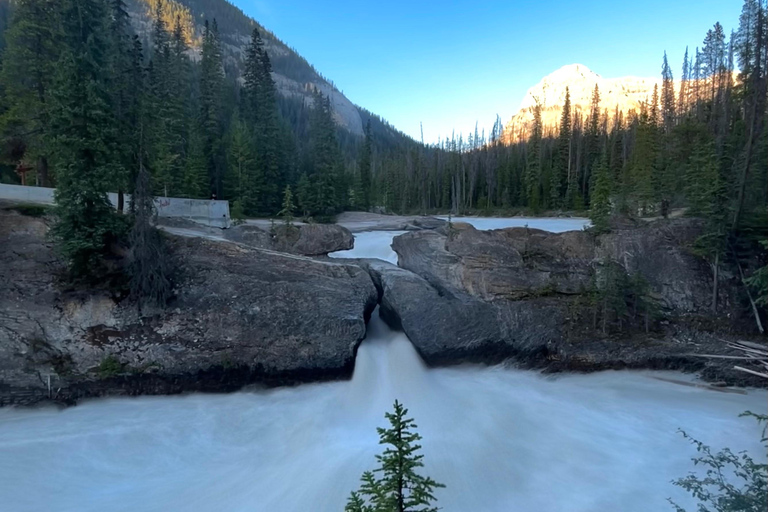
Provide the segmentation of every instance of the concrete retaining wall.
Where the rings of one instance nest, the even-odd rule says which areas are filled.
[[[159,217],[184,218],[208,226],[226,228],[230,227],[230,215],[228,201],[214,200],[203,200],[180,198],[156,197],[155,203]],[[14,185],[0,184],[0,199],[37,204],[44,204],[49,205],[54,204],[54,189],[50,188]],[[117,193],[109,193],[109,198],[113,205],[117,208]],[[130,195],[125,195],[125,208],[130,204]]]

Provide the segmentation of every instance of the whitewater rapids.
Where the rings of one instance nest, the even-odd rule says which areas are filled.
[[[670,497],[694,510],[686,493],[669,482],[693,469],[694,448],[677,432],[680,427],[715,448],[726,446],[766,457],[759,441],[760,429],[753,420],[736,417],[746,409],[765,412],[767,392],[753,389],[743,394],[722,393],[663,381],[657,377],[693,382],[693,377],[671,372],[605,372],[596,374],[551,376],[499,367],[463,367],[427,370],[403,333],[391,331],[375,314],[357,357],[353,380],[268,390],[248,390],[234,394],[98,399],[65,409],[0,409],[0,510],[11,512],[85,512],[342,511],[348,493],[357,487],[360,473],[375,466],[374,455],[380,452],[375,427],[385,425],[384,413],[396,398],[408,407],[424,438],[425,473],[448,486],[435,492],[444,512],[515,512],[620,510],[626,512],[673,510],[665,500]],[[360,233],[352,256],[394,258],[388,243],[396,233]]]

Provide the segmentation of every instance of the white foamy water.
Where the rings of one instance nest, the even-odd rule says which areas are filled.
[[[745,395],[720,393],[661,381],[658,376],[691,382],[692,378],[671,372],[615,372],[547,377],[531,372],[498,368],[467,367],[427,370],[404,335],[389,330],[375,314],[369,326],[369,337],[360,347],[352,381],[222,395],[199,395],[91,400],[71,409],[0,410],[0,510],[15,512],[105,512],[232,511],[267,512],[342,511],[348,493],[357,487],[360,473],[375,466],[374,455],[380,452],[375,427],[387,425],[383,416],[396,397],[408,407],[422,434],[427,474],[448,486],[436,493],[445,512],[587,512],[609,510],[628,512],[673,510],[665,501],[668,496],[691,506],[686,494],[669,481],[689,472],[695,450],[676,431],[681,427],[712,446],[746,450],[763,457],[756,422],[736,417],[743,410],[765,411],[767,392],[752,390]],[[358,243],[358,250],[387,254],[370,236],[371,247]]]

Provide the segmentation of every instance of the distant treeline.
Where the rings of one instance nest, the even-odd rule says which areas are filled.
[[[4,24],[0,81],[0,131],[4,164],[25,171],[29,182],[66,188],[70,186],[103,194],[108,190],[132,192],[139,169],[147,169],[154,194],[202,198],[214,196],[232,201],[234,211],[243,215],[278,215],[288,186],[300,214],[324,220],[343,210],[381,208],[395,212],[429,212],[589,210],[597,231],[609,229],[609,215],[666,215],[671,209],[684,207],[707,220],[707,231],[698,249],[717,267],[728,254],[757,254],[755,240],[765,238],[768,189],[768,139],[766,103],[768,20],[766,0],[745,0],[737,31],[727,36],[719,22],[706,33],[701,49],[686,53],[677,87],[665,54],[661,67],[663,82],[639,111],[616,112],[610,125],[597,88],[588,114],[574,113],[567,97],[556,136],[543,135],[539,108],[534,108],[534,125],[528,141],[505,145],[499,118],[491,131],[425,145],[412,140],[365,110],[359,110],[366,128],[364,138],[337,127],[329,99],[316,92],[310,101],[278,95],[272,73],[273,68],[260,27],[223,0],[138,0],[151,7],[151,38],[135,35],[124,0],[18,0],[9,19],[7,9],[0,10],[0,23]],[[232,51],[233,35],[249,29],[250,40],[236,66],[225,65],[224,51]],[[203,13],[220,15],[230,41],[225,45],[218,18],[205,21],[199,34],[192,24]],[[304,60],[292,53],[294,68],[314,73]],[[189,44],[199,45],[200,58],[190,59]],[[286,60],[280,73],[292,75]],[[5,179],[16,179],[6,166]]]

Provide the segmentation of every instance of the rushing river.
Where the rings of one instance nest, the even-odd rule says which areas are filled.
[[[0,512],[129,512],[221,511],[278,512],[341,512],[347,495],[357,486],[360,473],[374,466],[374,455],[379,452],[375,427],[385,425],[383,414],[397,397],[416,419],[423,441],[427,474],[448,486],[436,493],[445,512],[671,511],[667,496],[690,506],[687,495],[669,481],[689,472],[695,449],[676,432],[680,427],[711,445],[762,454],[758,428],[752,420],[736,417],[743,410],[765,411],[767,394],[762,390],[732,395],[666,382],[657,377],[692,382],[692,377],[669,372],[617,372],[549,377],[530,372],[501,368],[466,367],[426,370],[404,334],[391,331],[374,314],[366,341],[360,346],[353,381],[219,395],[128,398],[91,400],[70,409],[0,410]],[[360,233],[352,256],[394,258],[388,245],[393,233]],[[579,229],[580,225],[556,225],[550,229]]]

